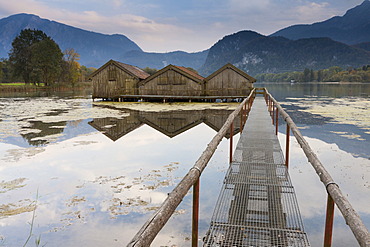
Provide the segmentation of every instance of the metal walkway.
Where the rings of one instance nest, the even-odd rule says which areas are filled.
[[[212,217],[210,228],[205,238],[204,246],[223,246],[227,247],[242,246],[272,246],[276,247],[291,246],[309,246],[302,222],[294,190],[285,164],[285,160],[276,135],[263,97],[256,97],[247,121],[236,148],[233,161],[228,170]]]

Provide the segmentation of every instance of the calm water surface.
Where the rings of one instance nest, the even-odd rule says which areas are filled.
[[[235,104],[212,104],[211,109],[205,104],[158,104],[118,103],[105,106],[100,103],[94,105],[89,96],[55,95],[32,97],[17,95],[17,97],[0,96],[0,246],[22,246],[31,236],[27,246],[36,246],[35,240],[40,239],[41,245],[52,246],[124,246],[135,234],[199,157]],[[311,146],[362,217],[366,225],[370,228],[370,98],[370,85],[300,85],[280,84],[276,85],[266,84],[269,90],[290,114]],[[322,246],[326,195],[325,189],[295,141],[291,143],[290,174],[296,191],[305,228],[312,246]],[[200,237],[206,232],[227,166],[228,158],[228,141],[225,137],[201,178]],[[191,191],[154,242],[152,246],[189,246],[191,235]],[[357,246],[355,239],[341,217],[340,212],[336,211],[333,246]],[[279,136],[284,147],[285,128],[281,124]]]

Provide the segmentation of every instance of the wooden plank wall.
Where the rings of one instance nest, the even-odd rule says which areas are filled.
[[[139,87],[139,94],[144,95],[159,95],[182,96],[200,96],[202,93],[202,85],[191,79],[173,70],[168,70],[161,74],[155,77],[148,81],[143,85]]]
[[[139,80],[120,69],[113,64],[110,64],[92,79],[93,87],[93,98],[112,98],[117,97],[120,95],[128,94],[129,95],[134,95],[138,94],[137,83],[138,85]]]
[[[209,80],[205,84],[205,95],[210,96],[248,96],[248,95],[253,87],[253,84],[249,80],[238,73],[231,69],[225,69],[220,73]]]

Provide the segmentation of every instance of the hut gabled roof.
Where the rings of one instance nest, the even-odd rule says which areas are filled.
[[[137,67],[132,65],[127,64],[112,60],[110,60],[102,66],[97,70],[90,75],[89,78],[91,78],[95,76],[111,64],[113,64],[115,65],[119,68],[132,76],[133,76],[139,79],[143,80],[150,76],[149,75],[149,74]]]
[[[239,69],[230,63],[228,63],[210,75],[206,78],[205,79],[206,82],[210,80],[214,77],[221,73],[222,72],[227,69],[231,69],[242,76],[246,78],[252,83],[256,82],[256,79],[252,77],[243,71]]]
[[[173,66],[175,67],[190,75],[203,81],[205,78],[193,71],[181,66]]]
[[[203,77],[196,73],[184,67],[172,65],[171,64],[167,66],[158,71],[152,75],[146,78],[144,81],[140,82],[139,86],[140,85],[143,85],[148,81],[168,71],[169,70],[173,70],[183,75],[183,76],[187,77],[196,82],[200,84],[202,84],[203,83],[204,77]]]

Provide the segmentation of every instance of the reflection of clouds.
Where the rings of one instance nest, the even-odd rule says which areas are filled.
[[[370,160],[356,157],[338,148],[337,144],[329,144],[318,139],[306,137],[305,138],[322,163],[340,187],[344,195],[347,196],[354,209],[360,214],[365,225],[370,226],[370,210],[369,203],[370,181]],[[294,186],[305,228],[312,246],[321,245],[325,219],[327,194],[325,188],[301,149],[294,137],[291,137],[290,162],[289,172]],[[348,226],[343,223],[343,218],[341,213],[336,209],[335,216],[333,241],[335,246],[352,246],[355,241],[353,235]],[[279,134],[281,146],[285,148],[285,135]]]
[[[359,157],[355,157],[349,153],[340,150],[336,144],[329,144],[317,139],[305,137],[309,144],[320,160],[344,193],[348,195],[351,202],[359,212],[370,213],[369,203],[367,194],[370,192],[369,184],[370,178],[370,160]],[[308,196],[308,201],[314,200],[318,193],[323,190],[325,192],[320,194],[326,194],[325,189],[311,166],[307,161],[297,142],[294,140],[291,147],[291,162],[292,166],[290,172],[295,187],[298,189],[301,183],[305,185],[300,189],[306,190],[303,194]],[[283,146],[283,142],[284,136],[281,140]]]
[[[39,190],[39,198],[36,214],[35,236],[41,235],[41,239],[56,247],[59,242],[65,246],[80,244],[85,246],[92,242],[95,247],[100,242],[113,246],[117,243],[121,246],[129,240],[162,202],[181,177],[187,172],[197,159],[215,132],[203,123],[190,130],[171,139],[154,130],[148,126],[144,126],[125,136],[116,142],[112,142],[98,132],[77,137],[42,147],[44,151],[32,156],[19,155],[17,162],[5,161],[1,167],[4,180],[9,181],[19,178],[27,178],[27,185],[8,193],[7,200],[0,192],[0,199],[6,203],[10,203],[29,198],[33,198]],[[164,229],[158,237],[154,246],[169,243],[184,243],[188,245],[189,229],[191,208],[188,198],[178,209],[178,214],[170,219],[169,226]],[[32,213],[24,213],[4,219],[3,223],[7,229],[16,229],[16,231],[2,233],[10,242],[22,243],[22,239],[15,239],[17,234],[28,236],[29,228],[25,222],[29,222],[32,217]],[[4,150],[4,154],[14,146],[0,143],[0,150]],[[95,239],[95,235],[100,235],[106,229],[110,229],[104,237],[104,241]],[[214,159],[215,168],[218,172],[219,166],[218,162]],[[19,154],[29,149],[18,149]],[[213,195],[210,191],[210,196],[217,197],[218,190]],[[199,137],[199,141],[194,142],[194,136]],[[77,228],[81,235],[74,235]],[[113,243],[112,239],[118,239]]]

